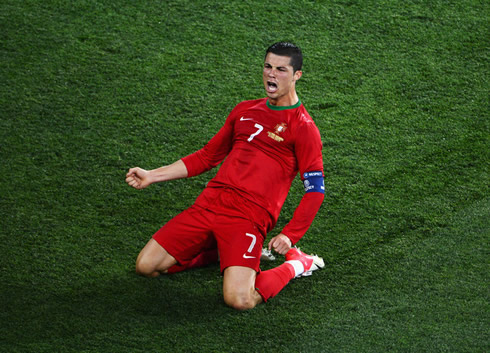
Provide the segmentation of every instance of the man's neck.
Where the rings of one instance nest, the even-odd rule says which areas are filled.
[[[294,109],[299,107],[300,105],[301,107],[301,102],[299,99],[298,101],[295,105],[289,106],[278,106],[270,104],[269,98],[268,100],[267,98],[266,104],[271,110],[282,111],[280,110]]]
[[[274,106],[292,106],[298,103],[299,99],[296,93],[296,91],[293,91],[289,94],[275,99],[269,97],[269,104],[270,104]]]

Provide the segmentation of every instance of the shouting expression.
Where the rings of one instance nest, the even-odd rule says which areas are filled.
[[[293,72],[293,68],[290,64],[290,57],[277,55],[272,53],[268,53],[265,59],[263,71],[263,82],[269,101],[272,105],[285,106],[290,106],[295,104],[298,102],[298,98],[296,94],[295,85],[296,81],[301,77],[302,71]]]

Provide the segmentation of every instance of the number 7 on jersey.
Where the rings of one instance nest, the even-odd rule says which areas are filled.
[[[253,126],[258,129],[257,130],[255,133],[251,134],[247,141],[250,142],[254,139],[254,137],[261,133],[263,130],[263,126],[257,123]]]

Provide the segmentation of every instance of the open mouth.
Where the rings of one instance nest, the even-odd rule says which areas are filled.
[[[267,91],[271,93],[276,92],[278,88],[277,84],[275,82],[267,81]]]

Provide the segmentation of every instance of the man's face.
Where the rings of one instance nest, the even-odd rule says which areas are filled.
[[[280,102],[281,98],[286,97],[295,92],[295,83],[301,76],[302,72],[300,71],[293,72],[293,68],[290,64],[290,57],[277,55],[272,53],[268,53],[265,59],[263,73],[263,81],[266,92],[272,104],[276,104]]]

